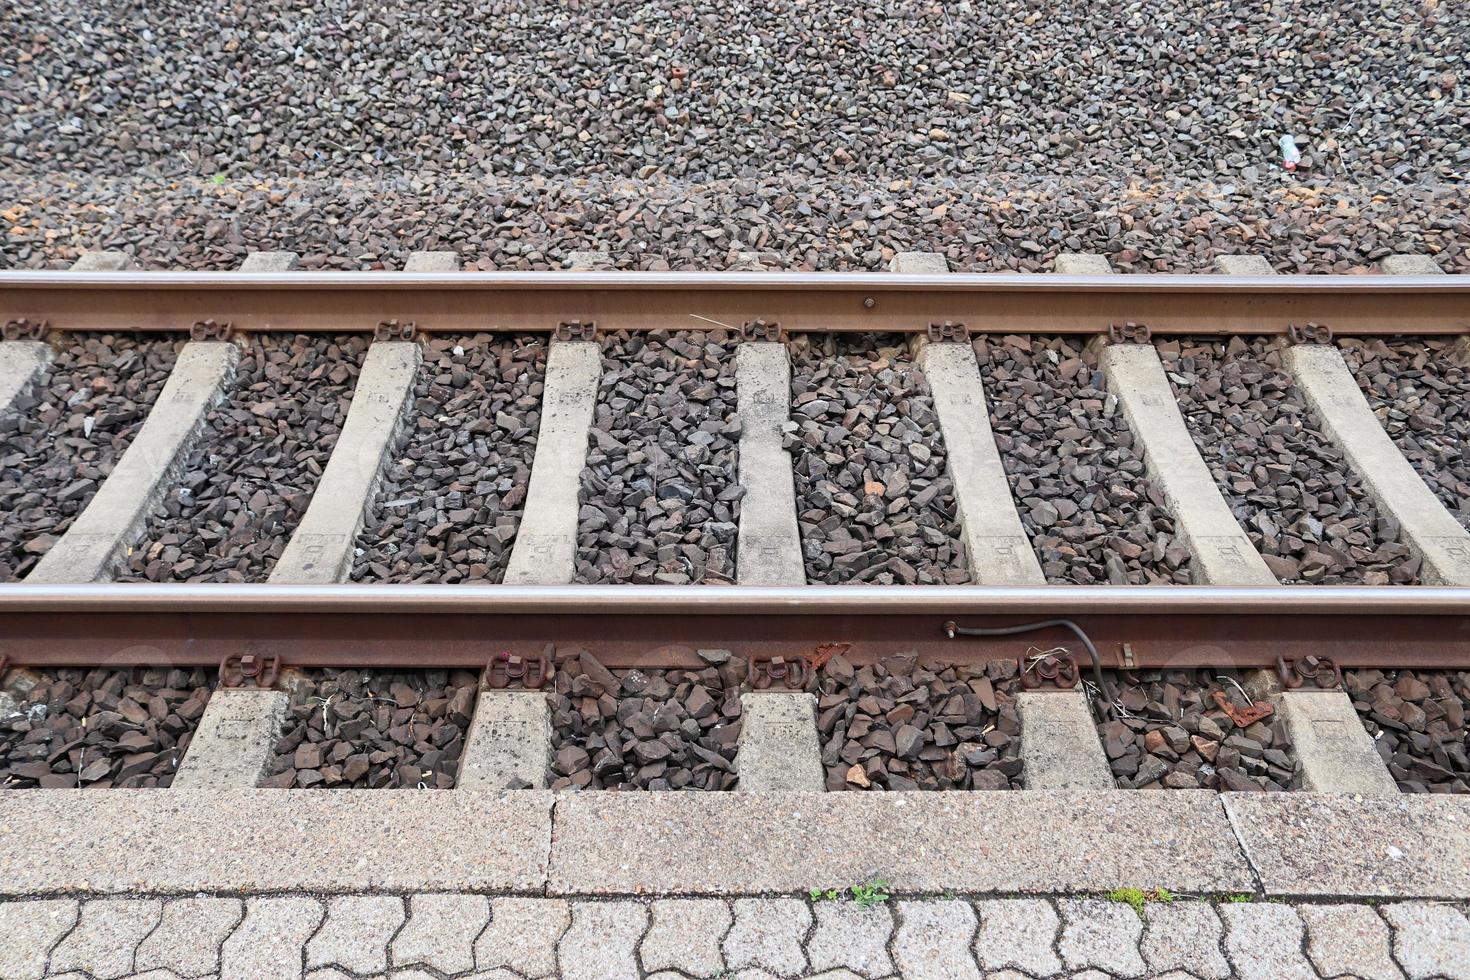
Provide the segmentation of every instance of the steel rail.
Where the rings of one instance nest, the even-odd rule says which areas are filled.
[[[848,644],[848,656],[861,663],[906,650],[929,660],[970,662],[1017,657],[1071,640],[1065,633],[979,640],[949,637],[945,624],[994,628],[1042,618],[1071,618],[1092,637],[1106,667],[1271,667],[1278,660],[1328,655],[1344,666],[1470,668],[1470,589],[1446,587],[1302,587],[1246,588],[1196,586],[892,587],[433,586],[117,585],[0,586],[0,653],[13,665],[212,665],[227,655],[279,655],[288,666],[481,667],[499,652],[536,656],[550,644],[563,652],[589,648],[611,667],[695,666],[699,649],[722,648],[747,657],[804,657],[826,644]]]
[[[960,322],[975,332],[1101,334],[1111,323],[1139,322],[1163,334],[1281,334],[1292,324],[1323,322],[1339,334],[1470,334],[1470,276],[1235,276],[1146,274],[1079,276],[1046,274],[718,273],[541,272],[439,273],[341,272],[315,273],[60,272],[0,271],[0,321],[46,322],[54,330],[182,331],[209,319],[249,332],[368,332],[384,321],[410,322],[428,332],[551,331],[563,322],[592,322],[602,331],[626,330],[738,328],[757,319],[778,323],[789,332],[926,331],[931,323]]]

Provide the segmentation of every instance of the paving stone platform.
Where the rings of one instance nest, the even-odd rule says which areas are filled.
[[[314,980],[471,978],[478,980],[673,978],[906,978],[910,980],[1149,977],[1260,980],[1327,977],[1418,978],[1470,976],[1470,922],[1463,907],[1422,902],[1297,904],[1174,897],[1133,907],[1117,900],[942,897],[884,900],[864,909],[851,899],[774,898],[577,900],[433,893],[322,897],[303,894],[120,899],[49,899],[0,903],[0,975],[9,980],[146,980]]]

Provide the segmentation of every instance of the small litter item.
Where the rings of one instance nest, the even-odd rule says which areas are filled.
[[[1278,141],[1283,160],[1282,164],[1284,169],[1289,172],[1294,172],[1301,158],[1301,154],[1292,134],[1283,134]]]

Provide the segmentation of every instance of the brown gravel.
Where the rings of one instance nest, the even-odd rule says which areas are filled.
[[[352,580],[382,582],[499,582],[503,577],[521,519],[539,427],[547,348],[545,338],[524,336],[507,338],[481,334],[470,337],[430,337],[424,343],[424,363],[416,379],[413,408],[399,449],[389,458],[382,482],[358,540]]]
[[[1326,437],[1281,364],[1283,341],[1235,337],[1227,341],[1164,341],[1157,346],[1189,429],[1233,514],[1275,575],[1286,584],[1417,584],[1420,560],[1400,538],[1400,529],[1391,518],[1379,514],[1362,482],[1342,454]]]
[[[1017,686],[1014,661],[993,661],[983,666],[919,665],[912,654],[899,654],[859,668],[838,655],[823,665],[818,682],[818,727],[828,790],[997,790],[1025,788],[1020,753],[1020,724],[1014,697]]]
[[[1343,684],[1377,749],[1401,789],[1406,792],[1470,793],[1470,671],[1401,670],[1397,671],[1357,670],[1344,672]]]
[[[88,334],[57,352],[47,376],[14,404],[14,411],[0,415],[0,582],[15,581],[29,572],[87,505],[137,433],[167,379],[182,342],[137,339],[123,334]]]
[[[232,395],[206,415],[206,427],[179,480],[151,513],[143,535],[116,577],[121,581],[195,581],[240,582],[265,580],[307,507],[345,420],[368,339],[362,335],[266,336],[253,336],[241,354]]]
[[[40,681],[17,701],[17,713],[8,716],[0,709],[0,788],[162,788],[170,786],[212,692],[211,671],[168,669],[111,670],[100,668],[91,670],[67,669],[35,672]]]
[[[276,757],[262,786],[277,788],[405,788],[450,789],[454,786],[478,688],[478,676],[468,672],[379,673],[350,670],[324,670],[313,674],[292,691],[289,717],[275,746]]]
[[[699,670],[608,670],[587,650],[560,655],[552,689],[548,694],[553,729],[552,758],[548,781],[550,789],[730,790],[736,785],[734,765],[741,722],[740,687],[747,669],[745,662],[722,651],[700,651],[709,666]]]
[[[1116,672],[1110,679],[1117,718],[1099,724],[1099,735],[1120,787],[1144,789],[1214,789],[1220,791],[1286,790],[1300,786],[1295,755],[1284,721],[1274,715],[1243,728],[1237,727],[1212,696],[1221,691],[1235,707],[1246,707],[1249,701],[1229,678],[1243,685],[1242,675],[1234,671],[1156,671]]]

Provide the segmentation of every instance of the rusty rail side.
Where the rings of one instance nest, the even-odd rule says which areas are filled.
[[[295,666],[480,667],[499,652],[533,658],[547,647],[594,650],[610,667],[694,666],[699,648],[723,648],[747,657],[810,657],[823,644],[851,643],[848,655],[860,663],[905,650],[927,659],[961,661],[1012,658],[1069,641],[1067,634],[1042,633],[1003,639],[949,638],[944,625],[952,621],[966,627],[1005,626],[1045,618],[1070,617],[1093,638],[1107,667],[1267,667],[1312,655],[1332,657],[1341,666],[1470,668],[1470,589],[1438,587],[1217,588],[1213,587],[808,587],[800,589],[740,587],[227,586],[12,586],[0,587],[0,655],[14,665],[216,664],[226,655],[276,655]]]
[[[564,322],[593,323],[600,331],[731,328],[761,320],[790,332],[927,331],[933,323],[962,323],[972,332],[1100,333],[1123,321],[1147,324],[1154,334],[1284,334],[1292,324],[1319,322],[1342,334],[1470,334],[1470,276],[1273,276],[1167,275],[1085,276],[1049,274],[719,273],[540,272],[534,273],[89,273],[0,271],[0,322],[45,322],[53,330],[187,331],[197,322],[229,323],[235,331],[370,331],[392,319],[429,332],[554,331]]]

